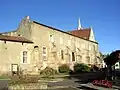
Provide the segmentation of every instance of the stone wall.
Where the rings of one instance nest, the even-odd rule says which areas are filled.
[[[98,58],[96,57],[99,57],[99,53],[98,44],[94,42],[80,38],[77,37],[69,34],[65,32],[42,24],[36,23],[30,20],[24,18],[17,29],[17,31],[13,32],[6,33],[6,35],[14,36],[15,35],[22,36],[34,42],[33,44],[16,42],[6,41],[0,41],[0,66],[1,70],[6,72],[11,71],[11,64],[18,64],[24,71],[28,71],[32,73],[34,73],[38,72],[39,69],[43,69],[48,66],[53,68],[56,69],[59,65],[64,64],[73,65],[74,63],[78,63],[93,64],[100,63]],[[22,63],[23,59],[23,51],[27,51],[28,52],[27,59],[28,62],[26,63]],[[46,48],[46,54],[43,55],[43,48]],[[73,60],[73,59],[73,54],[74,52],[75,60]],[[62,53],[60,52],[63,52],[63,56],[62,58]]]
[[[32,83],[28,84],[20,84],[8,86],[8,89],[11,90],[35,90],[38,89],[36,90],[41,89],[47,89],[48,88],[47,83]]]

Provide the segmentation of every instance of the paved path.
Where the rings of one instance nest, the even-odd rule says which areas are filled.
[[[92,85],[94,84],[88,83],[84,83],[80,81],[83,81],[79,78],[72,77],[71,79],[67,79],[63,81],[55,82],[49,82],[48,85],[49,87],[58,86],[66,86],[79,88],[81,90],[82,88],[90,88],[85,90],[119,90],[120,90],[120,89],[120,88],[116,86],[112,86],[115,87],[110,89],[109,87],[109,89],[107,88],[96,86]],[[90,76],[89,78],[91,78]],[[86,79],[87,79],[87,78],[86,77]],[[116,88],[117,89],[115,89],[115,88]],[[85,89],[83,89],[83,90],[84,90]],[[119,89],[118,89],[118,88],[119,88]]]
[[[52,87],[53,86],[68,86],[75,87],[79,87],[80,84],[78,83],[73,82],[75,81],[69,80],[63,80],[65,81],[55,82],[50,82],[49,81],[48,86]]]

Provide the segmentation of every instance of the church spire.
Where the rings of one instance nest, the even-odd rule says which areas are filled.
[[[80,30],[82,28],[80,20],[80,18],[78,18],[78,30]]]

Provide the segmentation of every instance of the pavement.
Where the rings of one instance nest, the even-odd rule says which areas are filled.
[[[50,87],[54,87],[63,86],[64,87],[65,86],[77,88],[79,90],[85,90],[83,89],[88,90],[120,90],[120,87],[116,86],[113,86],[113,88],[107,88],[93,85],[92,83],[78,83],[73,80],[66,80],[62,81],[53,83],[55,82],[49,82],[48,85]]]
[[[113,85],[113,88],[107,88],[93,85],[91,82],[91,81],[97,79],[101,74],[102,76],[102,74],[98,72],[99,73],[92,73],[86,74],[82,74],[78,76],[72,76],[68,79],[63,80],[65,81],[53,82],[49,82],[48,85],[50,87],[59,86],[63,86],[74,87],[78,89],[79,90],[120,90],[119,84],[118,86]]]
[[[0,79],[0,90],[7,90],[8,82],[8,80],[6,79]]]

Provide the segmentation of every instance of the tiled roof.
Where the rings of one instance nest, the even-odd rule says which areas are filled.
[[[33,43],[33,42],[23,37],[17,36],[10,36],[4,35],[0,35],[0,40],[9,41],[18,42],[29,43]]]
[[[84,29],[76,30],[70,31],[68,32],[76,36],[84,38],[89,40],[91,28],[86,28]]]

